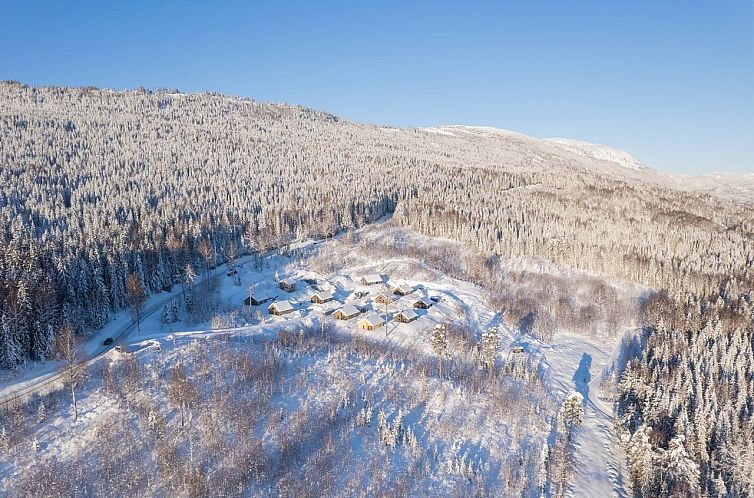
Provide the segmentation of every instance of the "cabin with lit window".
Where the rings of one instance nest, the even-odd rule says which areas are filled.
[[[383,317],[377,314],[373,314],[360,320],[358,324],[358,327],[360,330],[373,331],[384,325],[385,321]]]

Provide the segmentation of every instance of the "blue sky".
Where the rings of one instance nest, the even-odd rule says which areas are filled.
[[[539,137],[569,137],[623,148],[657,169],[692,174],[723,170],[754,172],[754,1],[619,1],[413,2],[308,1],[304,2],[166,2],[137,0],[118,2],[0,0],[0,78],[42,85],[93,85],[113,88],[166,87],[188,92],[215,91],[267,101],[286,101],[325,110],[350,120],[404,126],[470,123],[511,129]]]

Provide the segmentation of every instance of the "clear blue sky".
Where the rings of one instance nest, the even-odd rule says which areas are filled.
[[[93,85],[113,88],[170,87],[186,92],[217,91],[267,101],[286,101],[325,110],[350,120],[405,126],[472,124],[508,128],[539,137],[569,137],[623,148],[657,169],[693,174],[717,170],[754,172],[754,1],[621,1],[411,2],[312,1],[298,2],[245,2],[75,1],[0,0],[0,78],[42,85]]]

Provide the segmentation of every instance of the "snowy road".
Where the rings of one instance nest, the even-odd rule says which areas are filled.
[[[43,367],[32,372],[26,377],[5,387],[0,390],[0,407],[4,408],[18,404],[23,402],[34,394],[45,394],[61,388],[63,384],[64,373],[60,362],[46,362]],[[134,320],[123,320],[124,313],[120,313],[120,319],[112,322],[99,331],[80,348],[87,366],[91,365],[122,341],[138,326]],[[161,293],[150,297],[141,317],[142,321],[151,316],[173,299],[180,295],[183,290],[182,284],[176,291],[167,294]],[[224,264],[215,268],[210,278],[214,280],[224,275],[227,270]],[[245,256],[237,260],[237,266],[241,267],[252,261],[251,256]],[[102,343],[106,337],[113,337],[112,345],[106,346]],[[121,321],[125,321],[121,326],[117,323]]]

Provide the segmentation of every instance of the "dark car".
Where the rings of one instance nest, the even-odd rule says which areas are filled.
[[[114,342],[112,337],[107,337],[109,338],[106,338],[103,344],[106,346],[109,346],[113,344],[113,342]]]

